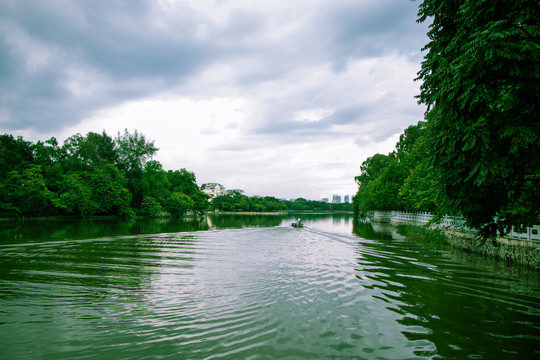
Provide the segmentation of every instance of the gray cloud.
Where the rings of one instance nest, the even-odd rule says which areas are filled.
[[[211,8],[199,8],[203,3],[184,1],[125,0],[119,1],[5,0],[0,3],[0,131],[11,133],[59,133],[106,109],[137,100],[165,96],[204,99],[231,97],[246,99],[255,109],[238,141],[216,145],[215,151],[241,152],[244,148],[257,149],[274,148],[292,143],[305,144],[327,143],[336,140],[364,145],[381,142],[421,119],[423,110],[417,106],[413,97],[418,88],[412,82],[421,60],[420,50],[426,42],[426,24],[416,24],[417,3],[403,0],[317,2],[307,1],[258,3],[257,7],[241,1],[216,2]],[[309,118],[308,114],[319,113],[319,118]]]
[[[2,93],[11,95],[1,97],[1,105],[11,117],[3,124],[8,130],[23,129],[27,127],[60,127],[78,122],[94,110],[124,100],[138,97],[174,86],[215,58],[218,50],[206,47],[201,43],[193,39],[193,27],[188,14],[176,24],[167,19],[151,19],[147,14],[156,11],[151,4],[144,1],[106,2],[67,2],[47,1],[41,2],[20,1],[1,5],[2,18],[0,25],[3,31],[2,46]],[[80,86],[83,90],[101,77],[103,82],[98,94],[75,96],[65,84],[70,81],[68,70],[73,67],[78,68],[81,73],[95,73],[97,79],[82,79]],[[162,21],[165,27],[159,28]]]

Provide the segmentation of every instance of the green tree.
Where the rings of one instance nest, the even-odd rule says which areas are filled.
[[[132,134],[125,128],[123,135],[119,132],[115,140],[117,155],[117,163],[118,168],[125,171],[129,174],[135,172],[142,172],[143,169],[146,162],[152,158],[159,149],[154,146],[154,142],[147,140],[145,136],[136,130]]]
[[[303,198],[297,198],[291,205],[291,210],[302,211],[309,210],[309,204],[307,199]]]
[[[353,205],[350,203],[345,203],[333,204],[319,203],[327,205],[327,207],[332,209],[334,211],[349,211],[349,212],[353,210]],[[320,209],[323,210],[325,209]]]
[[[358,209],[363,213],[376,210],[399,210],[399,204],[397,200],[402,181],[399,170],[399,165],[395,153],[387,155],[377,154],[363,162],[361,166],[361,174],[355,178],[359,186],[358,192],[353,199]]]
[[[200,191],[198,186],[196,182],[196,178],[194,173],[189,171],[185,169],[175,170],[176,171],[169,170],[167,173],[167,178],[170,184],[170,188],[171,192],[178,192],[190,195],[194,194]]]
[[[174,192],[169,199],[166,200],[166,209],[170,214],[171,216],[176,218],[181,217],[193,208],[194,203],[192,199],[188,195],[178,192]]]
[[[431,179],[431,175],[428,169],[423,162],[419,162],[416,166],[405,180],[399,192],[401,205],[405,211],[414,211],[431,212],[436,213],[438,210],[433,190],[436,186],[435,182]]]
[[[89,185],[92,191],[93,199],[98,205],[98,213],[104,215],[114,215],[129,216],[133,215],[130,205],[131,199],[131,195],[126,187],[127,181],[125,175],[112,164],[108,164],[93,171],[89,176]]]
[[[400,135],[400,139],[396,146],[396,152],[398,160],[400,164],[408,175],[399,191],[401,209],[408,211],[422,211],[437,212],[434,189],[435,187],[435,182],[431,175],[429,167],[426,163],[428,152],[426,146],[426,140],[425,136],[426,130],[426,123],[422,121],[415,125],[411,125]]]
[[[61,186],[62,192],[60,196],[60,206],[62,210],[69,214],[77,215],[85,217],[93,215],[99,210],[99,204],[95,201],[92,190],[88,183],[82,177],[80,173],[71,173],[66,176]]]
[[[356,182],[360,187],[378,178],[384,169],[393,161],[391,157],[387,155],[376,154],[372,157],[370,157],[363,162],[360,168],[361,174],[355,178]]]
[[[143,187],[142,180],[144,165],[151,159],[159,149],[154,146],[154,142],[147,140],[145,136],[136,130],[131,134],[126,128],[122,135],[119,131],[115,141],[115,147],[117,155],[116,166],[121,170],[125,171],[128,181],[127,187],[132,195],[132,206],[135,208],[140,208],[143,196]]]
[[[200,213],[205,212],[209,205],[208,196],[201,192],[196,183],[195,174],[184,169],[165,172],[159,162],[150,160],[157,150],[152,142],[136,131],[131,135],[127,130],[114,140],[103,131],[101,134],[90,132],[85,136],[78,134],[68,137],[61,147],[55,137],[33,144],[20,137],[15,138],[8,134],[0,135],[0,212],[5,216],[58,214],[58,212],[82,216],[103,215],[116,215],[129,216],[133,214],[132,205],[148,214],[158,214],[173,192],[182,193],[189,197],[188,209]],[[178,196],[174,196],[170,203],[178,200]]]
[[[160,216],[163,211],[163,208],[159,201],[154,198],[150,196],[145,196],[142,201],[141,210],[144,215],[147,215],[152,217],[156,217]]]
[[[162,165],[158,161],[152,160],[145,164],[141,180],[141,189],[143,197],[150,197],[159,201],[162,205],[167,197],[168,198],[170,194],[170,188],[171,186],[168,180],[167,173],[163,169]]]
[[[251,206],[249,200],[246,196],[239,193],[235,193],[232,195],[225,195],[216,197],[212,201],[212,206],[215,210],[226,211],[240,211],[243,209],[248,208],[248,206]]]
[[[7,173],[14,171],[22,171],[28,167],[29,165],[33,163],[33,155],[31,142],[26,141],[21,137],[14,138],[13,135],[8,134],[0,135],[0,179],[4,179]]]
[[[427,118],[428,166],[433,173],[438,187],[441,212],[464,215],[469,226],[479,228],[482,236],[489,237],[508,231],[512,226],[519,228],[540,222],[540,128],[538,95],[540,91],[540,28],[538,24],[540,9],[537,1],[523,0],[483,1],[461,0],[424,0],[419,9],[419,22],[433,19],[428,35],[430,40],[418,79],[423,81],[418,101],[428,106]]]
[[[196,182],[196,177],[194,173],[184,169],[174,171],[170,170],[166,173],[166,177],[170,185],[170,192],[179,192],[187,195],[194,201],[193,210],[197,213],[203,213],[210,207],[209,200],[209,196],[200,190]]]
[[[41,167],[47,188],[54,193],[59,193],[61,184],[62,184],[64,176],[64,170],[62,164],[62,160],[66,157],[56,138],[52,137],[44,142],[40,141],[33,145],[33,152],[34,158],[33,163]]]
[[[365,199],[360,198],[361,210],[376,210],[380,211],[401,210],[403,209],[399,200],[399,191],[403,184],[406,177],[406,174],[403,167],[399,165],[395,158],[390,157],[393,161],[388,164],[388,165],[375,180],[367,184],[366,189],[367,194]],[[360,192],[361,196],[364,192]]]
[[[204,214],[202,213],[206,212],[210,205],[209,200],[210,196],[200,191],[197,191],[197,192],[191,195],[190,196],[190,197],[193,201],[193,211],[199,214]]]
[[[65,171],[89,171],[107,164],[115,164],[117,161],[117,153],[113,139],[103,131],[102,134],[90,132],[85,136],[78,134],[73,135],[65,140],[61,150]],[[54,144],[54,140],[50,139],[51,148],[48,152],[54,154],[57,150]]]
[[[19,214],[34,216],[39,215],[43,215],[54,210],[55,195],[47,188],[41,171],[41,167],[37,165],[31,165],[21,172],[15,171],[9,172],[6,177],[6,182],[2,189],[2,193],[3,210],[11,210],[12,215]]]
[[[422,161],[425,156],[425,122],[421,121],[416,125],[412,125],[405,129],[396,145],[396,155],[399,163],[403,166],[410,170],[415,167],[418,162]]]
[[[111,164],[107,164],[90,172],[83,172],[79,173],[73,172],[67,175],[62,186],[62,193],[60,197],[60,206],[65,212],[82,216],[103,215],[109,215],[132,216],[133,212],[130,206],[131,195],[126,187],[127,180],[124,174]]]
[[[52,137],[44,142],[40,141],[33,145],[33,153],[34,163],[42,166],[53,166],[61,161],[63,154],[61,147],[60,147],[56,138]]]

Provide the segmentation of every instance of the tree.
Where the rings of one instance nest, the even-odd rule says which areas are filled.
[[[425,142],[425,122],[421,121],[416,125],[412,125],[405,129],[396,145],[396,155],[399,162],[409,169],[414,168],[418,162],[420,162],[425,156],[425,146],[423,146]]]
[[[416,166],[405,180],[400,190],[399,189],[400,201],[405,211],[424,211],[436,213],[438,209],[433,192],[433,188],[436,186],[435,182],[431,179],[431,175],[428,169],[423,162],[419,162]]]
[[[170,192],[179,192],[188,195],[193,201],[193,211],[202,214],[208,209],[210,205],[208,201],[211,197],[204,193],[199,188],[196,182],[196,177],[194,173],[184,169],[174,171],[170,170],[165,174],[170,186]]]
[[[437,212],[437,208],[435,200],[435,194],[433,190],[435,183],[431,175],[430,170],[425,161],[428,154],[425,135],[426,131],[426,123],[422,121],[415,125],[411,125],[400,135],[400,139],[396,146],[396,151],[398,160],[401,166],[404,166],[404,170],[408,175],[399,191],[400,203],[403,210],[410,211],[422,211]]]
[[[66,139],[62,147],[62,153],[65,171],[89,171],[107,164],[115,164],[118,158],[113,139],[104,132],[100,134],[89,132],[85,137],[78,133]],[[48,152],[54,152],[54,138],[51,143],[52,149]]]
[[[5,178],[6,174],[12,171],[21,171],[23,170],[33,163],[33,156],[31,144],[30,142],[24,140],[20,136],[15,139],[12,134],[4,134],[0,136],[0,177],[1,179]]]
[[[118,159],[117,160],[117,164],[119,169],[125,170],[128,174],[132,172],[140,172],[144,167],[145,163],[153,157],[158,150],[154,145],[154,141],[148,141],[144,135],[135,130],[133,134],[130,134],[126,128],[123,134],[119,132],[115,140]]]
[[[40,141],[33,145],[33,153],[34,163],[43,166],[53,166],[61,161],[62,155],[62,150],[59,146],[58,142],[56,138],[52,137],[44,142]]]
[[[153,216],[161,213],[163,205],[168,204],[175,214],[184,213],[186,209],[201,213],[209,207],[208,196],[201,192],[196,183],[195,174],[184,169],[165,172],[160,162],[151,160],[157,149],[152,142],[136,131],[132,135],[126,130],[114,140],[103,131],[101,134],[90,132],[85,136],[76,134],[66,139],[61,147],[55,137],[33,144],[20,137],[15,138],[8,134],[0,135],[0,213],[4,216],[35,215],[54,215],[60,212],[82,216],[103,215],[113,215],[132,216],[133,207]],[[179,193],[188,196],[189,200],[182,196],[174,195],[171,200],[171,193]]]
[[[98,205],[98,213],[104,215],[113,215],[132,216],[132,210],[130,207],[131,195],[126,187],[127,181],[125,175],[112,164],[108,164],[93,171],[89,176],[88,182],[92,192],[93,199]]]
[[[193,201],[193,211],[199,214],[203,214],[208,209],[210,205],[208,199],[209,201],[210,196],[200,191],[199,191],[189,196]]]
[[[6,183],[3,188],[2,201],[5,205],[1,206],[3,210],[11,210],[12,214],[37,215],[42,215],[53,210],[53,205],[55,198],[53,193],[47,189],[41,170],[41,167],[37,165],[32,165],[20,172],[16,171],[12,171],[6,175]]]
[[[389,165],[392,160],[388,155],[376,154],[372,157],[370,157],[363,162],[360,168],[361,174],[355,178],[356,182],[360,187],[374,180],[379,177],[383,170]]]
[[[160,216],[163,210],[163,209],[159,201],[158,201],[154,198],[149,196],[145,196],[142,201],[141,208],[142,213],[151,217],[156,217]]]
[[[291,205],[291,209],[294,210],[300,211],[305,210],[309,210],[309,207],[308,200],[304,198],[297,198]]]
[[[196,182],[196,178],[194,173],[186,170],[187,169],[174,170],[176,171],[169,170],[167,173],[167,178],[170,184],[171,190],[173,192],[178,192],[190,195],[200,192],[199,188]]]
[[[436,181],[441,212],[464,215],[469,226],[480,229],[480,234],[485,238],[504,233],[514,227],[519,229],[540,222],[540,128],[538,95],[540,91],[540,29],[538,22],[540,11],[537,1],[523,0],[480,1],[462,0],[457,1],[424,0],[419,9],[419,23],[431,17],[433,22],[428,33],[430,41],[424,48],[427,52],[417,79],[423,81],[418,102],[426,104],[428,165]]]
[[[45,182],[48,189],[53,192],[58,193],[64,177],[64,170],[62,164],[62,160],[66,157],[56,138],[52,137],[44,142],[39,141],[32,146],[34,159],[33,163],[41,167]]]
[[[158,150],[154,145],[154,141],[148,141],[145,136],[136,130],[131,135],[126,128],[122,135],[119,131],[115,143],[115,147],[117,154],[117,160],[116,165],[120,170],[124,170],[128,179],[128,188],[132,195],[132,206],[135,208],[140,208],[143,196],[142,180],[143,170],[146,162],[152,158]]]
[[[170,184],[167,178],[167,173],[163,169],[162,164],[154,160],[146,162],[142,175],[141,182],[141,188],[143,199],[146,197],[150,197],[159,201],[162,205],[167,197],[168,198],[170,194]]]
[[[367,182],[363,182],[359,187],[358,193],[355,196],[355,200],[358,204],[359,210],[363,212],[372,211],[380,211],[401,210],[402,206],[399,200],[399,191],[403,184],[407,174],[403,166],[400,166],[394,154],[388,156],[388,161],[386,167],[380,169],[376,178]]]
[[[192,199],[188,195],[178,192],[174,192],[169,199],[166,200],[166,209],[170,214],[171,216],[176,218],[181,217],[187,213],[187,212],[193,208],[194,203]]]
[[[60,208],[67,213],[85,217],[94,215],[99,210],[99,205],[94,199],[92,190],[86,181],[82,177],[79,173],[71,173],[64,178],[64,181],[61,187],[62,192],[60,196]]]

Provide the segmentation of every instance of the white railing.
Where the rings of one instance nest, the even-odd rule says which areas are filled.
[[[531,227],[527,228],[525,233],[521,233],[515,232],[513,229],[507,236],[507,237],[512,238],[516,238],[534,241],[540,241],[540,225],[536,225]]]
[[[373,217],[378,218],[386,218],[399,221],[412,222],[420,224],[427,224],[435,218],[435,215],[428,212],[416,212],[382,211],[373,211]],[[462,231],[475,231],[465,226],[465,220],[463,217],[445,216],[443,218],[436,222],[436,224],[444,228]],[[504,237],[533,241],[540,241],[540,225],[534,225],[536,226],[529,227],[526,232],[522,233],[512,231]]]

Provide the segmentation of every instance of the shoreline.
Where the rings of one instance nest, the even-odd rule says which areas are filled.
[[[535,241],[529,241],[520,239],[497,237],[492,241],[482,241],[475,233],[446,229],[439,226],[426,226],[423,224],[386,217],[382,218],[370,217],[370,221],[376,223],[386,224],[405,236],[415,238],[433,246],[438,246],[447,245],[462,252],[476,255],[482,257],[492,258],[515,265],[523,266],[535,270],[540,270],[540,243]]]
[[[206,215],[214,214],[233,215],[286,215],[290,212],[286,211],[270,212],[252,212],[232,211],[209,211],[205,213],[207,214]]]
[[[136,219],[157,219],[168,218],[171,216],[167,214],[168,215],[162,215],[155,217],[144,215],[135,215],[130,217],[126,216],[112,215],[100,215],[83,217],[76,215],[61,215],[39,216],[28,217],[24,216],[18,217],[0,217],[0,222],[12,222],[32,220],[44,221],[51,220],[70,220],[74,219],[81,220],[91,220],[93,219],[98,220],[119,219],[123,220]],[[301,214],[346,214],[348,213],[352,215],[353,211],[316,211],[304,210],[306,211],[286,210],[286,211],[263,212],[245,211],[208,211],[202,214],[197,214],[191,213],[185,214],[182,218],[187,218],[214,214],[221,215],[278,215]]]

